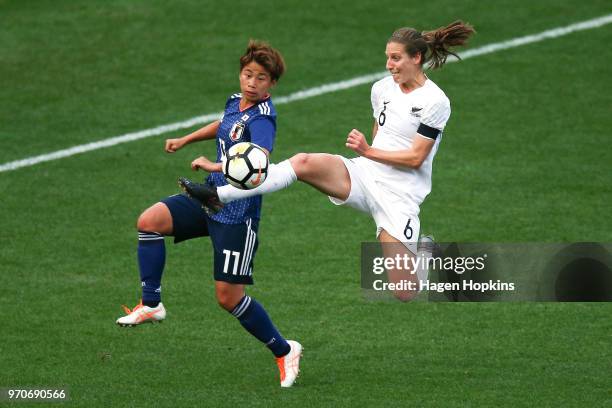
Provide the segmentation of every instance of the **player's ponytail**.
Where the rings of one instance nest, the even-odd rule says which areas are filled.
[[[423,32],[422,35],[428,45],[430,53],[429,57],[430,61],[430,68],[435,69],[440,67],[446,62],[448,55],[453,55],[459,59],[459,56],[450,50],[449,47],[464,45],[470,36],[475,32],[474,27],[459,20],[445,26],[432,31]]]
[[[429,67],[433,69],[440,68],[446,61],[449,54],[459,58],[457,54],[450,50],[450,47],[465,45],[471,35],[475,33],[474,28],[470,25],[459,20],[444,27],[441,27],[435,30],[420,32],[412,28],[401,28],[395,31],[388,42],[396,42],[404,45],[406,53],[411,56],[421,54],[421,67],[425,62],[429,61]]]

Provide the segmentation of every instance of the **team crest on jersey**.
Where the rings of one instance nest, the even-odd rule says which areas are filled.
[[[232,127],[229,133],[229,137],[232,141],[236,141],[240,140],[245,129],[245,125],[242,121],[237,121]]]

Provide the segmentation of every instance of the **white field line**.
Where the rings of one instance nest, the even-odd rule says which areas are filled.
[[[207,123],[220,117],[222,112],[218,112],[195,117],[179,122],[163,125],[157,127],[129,133],[40,155],[5,163],[0,165],[0,173],[34,165],[116,145],[192,127]],[[537,34],[529,35],[472,49],[459,54],[462,59],[467,59],[529,44],[567,35],[574,32],[597,28],[612,23],[612,13],[597,18],[541,32]],[[373,82],[385,76],[388,72],[384,71],[365,75],[342,81],[322,85],[288,95],[274,98],[275,105],[285,104],[347,89]],[[447,62],[457,61],[453,58]]]

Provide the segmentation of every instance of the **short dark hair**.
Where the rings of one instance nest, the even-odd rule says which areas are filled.
[[[285,65],[284,60],[280,52],[272,47],[267,42],[251,39],[244,54],[240,59],[240,70],[242,70],[245,66],[254,61],[263,67],[269,74],[273,81],[277,81],[283,74],[285,70]]]

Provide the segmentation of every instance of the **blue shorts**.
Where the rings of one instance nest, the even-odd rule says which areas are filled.
[[[257,232],[259,219],[249,219],[245,222],[237,224],[225,224],[212,220],[201,207],[199,203],[183,194],[176,194],[160,201],[169,208],[173,222],[173,234],[175,243],[204,236],[210,236],[214,251],[214,277],[216,281],[222,281],[237,284],[253,284],[252,272],[254,259],[258,246]]]

